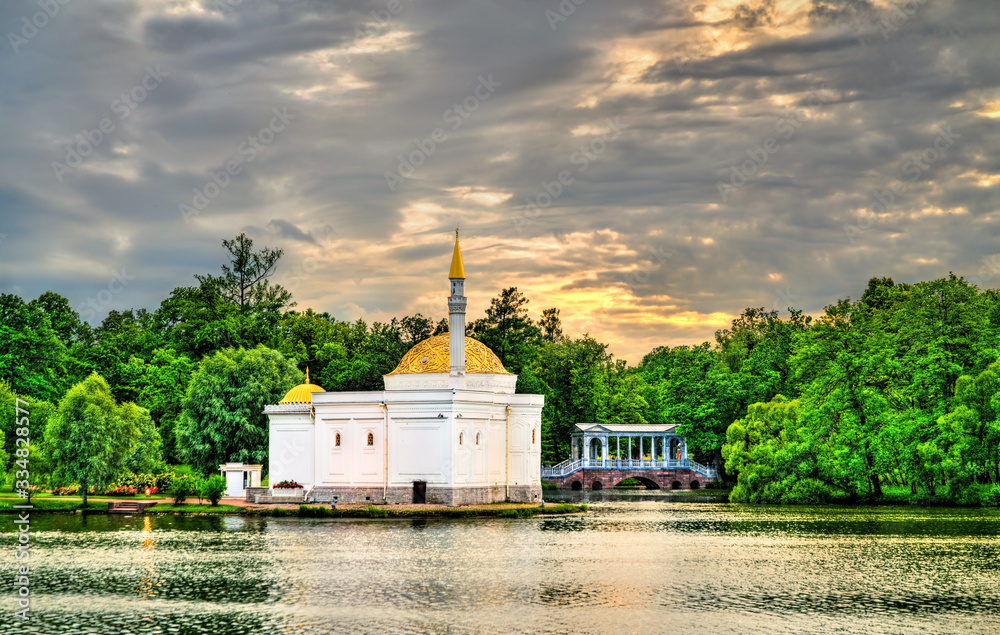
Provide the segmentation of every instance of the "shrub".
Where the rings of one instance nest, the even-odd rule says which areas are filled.
[[[227,482],[225,478],[218,474],[216,474],[200,481],[199,486],[199,494],[200,498],[207,498],[212,506],[217,506],[221,498],[225,493],[227,486]]]
[[[189,494],[197,497],[200,505],[203,501],[203,497],[202,493],[203,489],[204,478],[200,477],[195,477],[189,480],[190,485]]]
[[[805,478],[800,480],[795,481],[790,490],[781,495],[780,500],[782,504],[796,504],[813,505],[829,502],[834,495],[830,487],[818,480],[813,478]]]
[[[500,510],[497,514],[497,518],[527,518],[533,515],[532,509],[521,508],[516,508],[512,509],[506,509]]]
[[[985,507],[993,507],[1000,506],[1000,485],[995,484],[991,485],[984,485],[980,491],[981,505]]]
[[[179,477],[172,480],[171,484],[168,490],[168,494],[175,499],[175,504],[179,504],[184,502],[188,495],[193,494],[191,480],[185,477]]]
[[[143,474],[135,474],[131,473],[118,480],[119,485],[129,486],[139,491],[144,491],[149,488],[151,494],[157,491],[166,492],[170,490],[171,483],[176,475],[172,472],[164,472],[166,473],[153,474],[149,473]]]
[[[170,488],[173,481],[176,476],[174,472],[165,472],[167,473],[156,474],[154,486],[160,491],[168,491]]]
[[[282,489],[303,488],[304,486],[300,484],[293,480],[282,480],[274,485],[273,488],[278,489]]]
[[[129,485],[122,485],[118,486],[113,486],[104,492],[103,494],[109,496],[135,496],[139,490]]]
[[[541,486],[543,491],[554,490],[558,490],[558,484],[542,481]]]
[[[333,509],[313,506],[300,505],[297,513],[299,517],[304,517],[319,518],[333,516],[335,513]]]

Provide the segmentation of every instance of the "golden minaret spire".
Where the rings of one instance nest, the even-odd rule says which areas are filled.
[[[451,266],[449,275],[449,279],[465,279],[465,275],[459,242],[459,230],[456,228],[455,232],[456,236]]]
[[[458,229],[456,227],[456,236],[452,262],[449,275],[451,295],[448,299],[449,315],[449,373],[452,377],[463,378],[466,370],[465,347],[465,316],[467,300],[464,295],[464,289],[465,273],[460,250]],[[464,378],[458,381],[464,382]]]

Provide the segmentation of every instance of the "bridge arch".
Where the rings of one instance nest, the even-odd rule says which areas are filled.
[[[600,480],[595,480],[592,484],[592,490],[597,491],[599,491],[603,489],[603,484]]]
[[[576,480],[571,483],[571,488],[573,491],[577,491],[582,490],[583,486],[582,482],[578,480]]]
[[[673,480],[671,484],[671,489],[676,490],[681,489],[682,485],[681,481],[677,480]]]
[[[619,478],[619,483],[630,478],[637,481],[648,490],[656,490],[661,488],[660,485],[653,480],[636,474],[632,474],[620,479]],[[615,486],[619,485],[617,482]]]

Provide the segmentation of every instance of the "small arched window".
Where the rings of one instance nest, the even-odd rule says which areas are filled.
[[[459,444],[462,445],[463,445],[463,434],[464,433],[460,432],[459,437]]]
[[[338,431],[335,435],[335,446],[340,448],[341,444],[341,435]]]
[[[480,434],[481,433],[477,432],[476,437],[476,445],[478,446],[480,443]]]
[[[532,433],[531,437],[532,441],[531,440],[532,444],[535,444],[536,442],[536,430],[534,429],[532,429]]]
[[[373,446],[374,444],[374,436],[372,432],[368,432],[367,437],[367,445],[369,446]]]

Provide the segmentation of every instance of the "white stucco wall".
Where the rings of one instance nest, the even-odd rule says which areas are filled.
[[[306,406],[298,405],[290,406],[270,406],[265,410],[269,418],[269,454],[268,462],[269,484],[274,484],[283,480],[293,480],[301,484],[308,490],[315,482],[314,466],[315,442],[315,425]]]
[[[440,387],[440,377],[428,376],[422,385],[419,376],[411,376],[391,384],[397,389],[377,392],[313,393],[313,419],[307,407],[269,406],[266,411],[270,419],[270,483],[292,479],[306,486],[359,487],[411,487],[414,481],[425,481],[429,487],[468,487],[540,484],[540,459],[542,395],[512,395],[512,376],[470,376],[477,390]],[[366,444],[370,432],[374,443]]]

